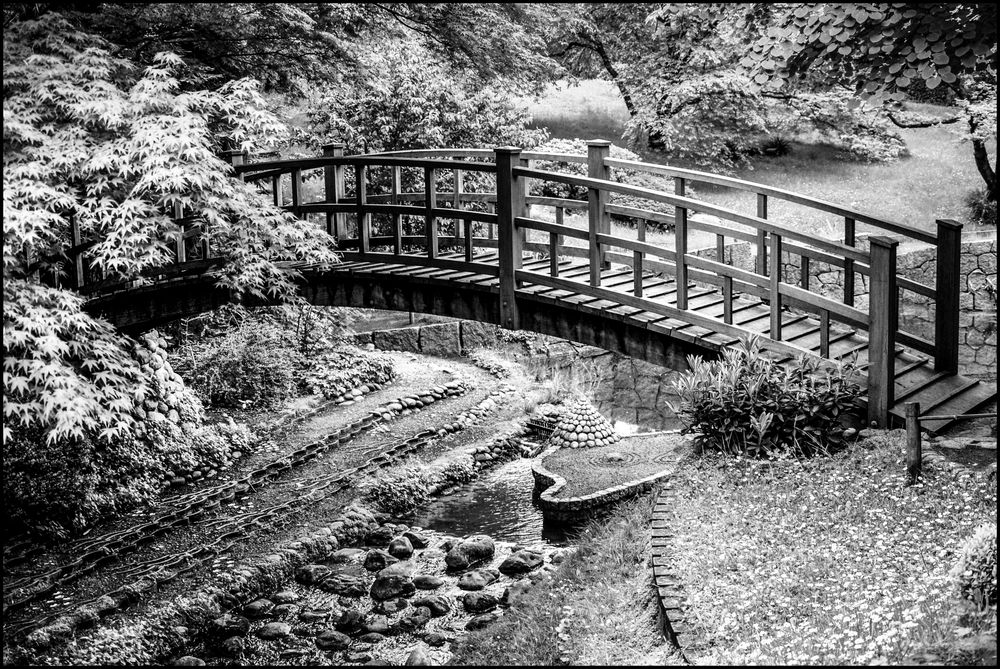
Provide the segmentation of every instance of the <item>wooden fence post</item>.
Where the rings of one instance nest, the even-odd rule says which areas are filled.
[[[935,371],[958,373],[959,322],[961,277],[960,271],[961,259],[961,236],[963,225],[953,220],[937,220],[937,237],[935,339]]]
[[[905,408],[907,447],[906,452],[906,468],[908,481],[911,485],[916,482],[921,474],[922,448],[919,419],[920,411],[920,402],[907,402]]]
[[[610,216],[607,211],[608,192],[601,189],[589,188],[588,192],[589,238],[590,271],[590,285],[599,287],[601,279],[601,271],[609,267],[606,252],[596,238],[598,234],[610,234]],[[605,159],[610,156],[610,148],[611,142],[606,140],[589,140],[588,145],[588,177],[597,179],[608,180],[610,175],[610,170],[605,163]]]
[[[242,151],[231,150],[222,152],[222,158],[235,167],[247,164],[247,154]],[[238,179],[243,180],[244,179],[243,174],[238,174]]]
[[[868,419],[879,427],[888,427],[890,411],[894,403],[895,337],[898,325],[898,310],[896,276],[896,257],[898,241],[882,236],[870,237],[871,248],[869,301],[868,384]]]
[[[675,269],[676,305],[678,309],[684,310],[688,309],[688,271],[686,257],[688,250],[688,217],[689,213],[687,208],[677,206],[675,210]],[[686,179],[682,177],[674,177],[675,195],[686,196]]]
[[[516,177],[513,173],[514,167],[520,164],[520,148],[504,147],[495,149],[496,179],[498,235],[499,290],[500,294],[500,325],[508,329],[519,329],[519,316],[516,299],[516,273],[522,264],[522,242],[515,223],[515,218],[524,216],[526,211],[524,179]]]
[[[324,169],[325,202],[339,204],[340,198],[344,197],[344,179],[342,166],[328,165]],[[340,213],[328,213],[326,216],[328,233],[339,238],[343,238],[346,225],[346,214]],[[331,143],[323,145],[323,156],[339,158],[344,156],[345,145],[341,143]]]

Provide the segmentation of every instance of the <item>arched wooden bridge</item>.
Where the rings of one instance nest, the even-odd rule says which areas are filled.
[[[344,262],[325,268],[300,265],[303,296],[314,304],[409,310],[470,319],[560,336],[676,368],[690,352],[712,355],[751,332],[762,336],[767,349],[787,361],[802,354],[828,360],[855,359],[862,367],[870,420],[884,425],[901,419],[905,401],[918,401],[926,414],[965,414],[995,397],[995,387],[958,375],[958,339],[960,224],[938,220],[936,234],[779,189],[704,172],[610,158],[608,141],[592,141],[587,156],[524,152],[517,149],[431,150],[345,156],[341,145],[328,145],[319,158],[247,163],[244,154],[230,155],[236,173],[272,192],[275,203],[336,236]],[[220,262],[200,238],[198,220],[177,215],[182,231],[176,238],[176,265],[158,270],[154,281],[141,287],[93,285],[87,307],[125,330],[139,330],[215,307],[233,298],[205,272]],[[896,251],[900,238],[937,246],[937,285],[927,286],[896,274]],[[775,200],[838,219],[843,236],[831,240],[768,220],[768,205]],[[935,300],[937,325],[932,339],[899,328],[900,291],[911,291]],[[756,211],[744,214],[688,196],[691,183],[715,184],[756,194]],[[841,275],[842,294],[821,295],[812,279],[818,266]],[[529,181],[579,191],[587,200],[529,194]],[[76,287],[87,291],[81,244],[73,249]],[[638,175],[674,184],[670,192],[626,183]],[[673,226],[672,244],[662,243],[649,224]],[[566,224],[566,212],[586,211],[586,229]],[[703,250],[688,248],[697,234],[713,241]],[[636,227],[612,229],[612,217],[626,217]],[[741,268],[733,249],[741,245],[751,263]],[[859,223],[876,232],[865,239],[855,231]],[[565,166],[560,170],[531,167],[539,163]],[[947,423],[939,420],[924,427],[940,431]]]

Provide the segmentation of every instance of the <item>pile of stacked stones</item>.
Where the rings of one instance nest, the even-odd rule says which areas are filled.
[[[136,347],[136,356],[140,363],[140,368],[152,391],[152,396],[139,395],[136,399],[134,413],[140,421],[160,422],[164,419],[179,425],[183,420],[200,422],[203,418],[203,410],[200,403],[186,387],[182,378],[175,373],[167,359],[166,340],[156,332],[152,331],[140,337],[141,344]]]
[[[455,380],[433,387],[424,395],[413,394],[402,397],[395,401],[390,403],[385,406],[386,413],[382,417],[386,419],[391,418],[391,413],[398,413],[404,416],[409,415],[433,403],[446,397],[460,395],[466,391],[466,385],[461,380]]]
[[[614,431],[612,424],[584,399],[577,399],[567,407],[551,437],[551,441],[554,445],[573,448],[606,446],[619,442],[621,437]]]

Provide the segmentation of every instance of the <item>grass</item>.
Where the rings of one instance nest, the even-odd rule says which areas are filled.
[[[512,665],[597,665],[680,664],[671,645],[664,641],[657,628],[657,613],[651,573],[649,530],[650,498],[646,497],[621,506],[611,518],[589,524],[578,540],[579,548],[565,559],[550,576],[537,583],[515,602],[500,620],[453,643],[451,664],[483,666]]]
[[[632,482],[674,466],[667,460],[656,461],[652,459],[675,451],[677,460],[681,457],[678,447],[682,440],[680,434],[659,434],[624,437],[621,442],[607,446],[590,448],[562,448],[543,461],[544,467],[566,479],[566,484],[559,492],[557,497],[569,497],[585,495],[615,486]],[[606,458],[614,453],[625,457],[625,461],[613,461]]]
[[[983,186],[968,143],[961,143],[951,129],[958,125],[937,128],[901,130],[910,155],[894,162],[871,164],[841,160],[835,148],[824,145],[793,142],[791,154],[781,157],[756,159],[752,167],[735,174],[740,178],[794,191],[926,230],[933,230],[936,218],[951,218],[968,223],[970,217],[963,201],[968,193]],[[585,80],[577,86],[551,86],[543,97],[531,102],[529,107],[536,127],[547,127],[554,138],[605,138],[620,144],[628,114],[615,86],[607,81]],[[782,223],[832,236],[841,234],[842,219],[771,199],[769,217]],[[755,195],[705,184],[696,184],[698,197],[746,213],[755,213]],[[657,163],[677,162],[657,152],[640,151],[646,161]],[[911,105],[922,111],[947,115],[951,110],[930,105]],[[990,147],[991,158],[995,165],[996,145]]]
[[[954,664],[995,664],[996,606],[981,614],[960,598],[949,575],[959,543],[981,524],[997,522],[996,480],[980,475],[961,475],[944,469],[928,471],[922,484],[908,488],[903,481],[903,433],[898,431],[868,440],[835,457],[767,462],[709,457],[694,466],[681,468],[672,484],[675,516],[674,569],[687,587],[695,633],[686,642],[702,649],[699,660],[712,664],[897,664],[917,661]]]

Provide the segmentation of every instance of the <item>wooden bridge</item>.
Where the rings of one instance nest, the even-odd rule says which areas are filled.
[[[854,359],[862,368],[869,420],[883,426],[903,420],[903,402],[918,401],[927,414],[964,414],[995,398],[995,387],[958,375],[960,223],[938,220],[935,234],[780,189],[709,173],[611,158],[609,141],[592,141],[586,156],[525,152],[518,149],[429,150],[345,156],[341,145],[327,145],[321,158],[248,163],[244,154],[229,155],[237,174],[273,194],[274,202],[336,237],[344,262],[327,268],[299,265],[303,294],[313,304],[411,310],[472,319],[569,338],[669,366],[682,366],[687,353],[715,354],[752,332],[762,336],[766,348],[786,362],[802,355],[829,360]],[[207,270],[219,264],[200,235],[199,220],[177,211],[176,265],[158,270],[154,282],[144,286],[88,284],[77,231],[73,250],[76,287],[90,293],[88,308],[126,330],[139,330],[218,306],[234,297],[216,286]],[[831,240],[768,220],[769,203],[777,200],[837,218],[843,235]],[[900,238],[937,246],[937,285],[927,286],[897,274],[896,253]],[[936,303],[936,327],[932,339],[899,328],[899,305],[902,290],[929,297]],[[745,214],[688,196],[692,183],[715,184],[755,194],[757,210]],[[841,274],[842,291],[838,295],[821,294],[813,278],[817,266]],[[532,181],[585,192],[587,200],[528,194]],[[670,191],[638,186],[611,177],[622,174],[650,176],[674,187]],[[673,227],[672,245],[650,238],[656,227]],[[566,213],[585,211],[587,228],[566,224]],[[753,266],[738,267],[733,248],[741,244]],[[705,249],[688,248],[696,234],[715,241]],[[539,161],[572,168],[546,171],[531,165]],[[611,225],[615,217],[628,219],[635,228]],[[876,232],[865,239],[856,229],[860,223]],[[943,420],[924,425],[935,432],[949,424]]]

